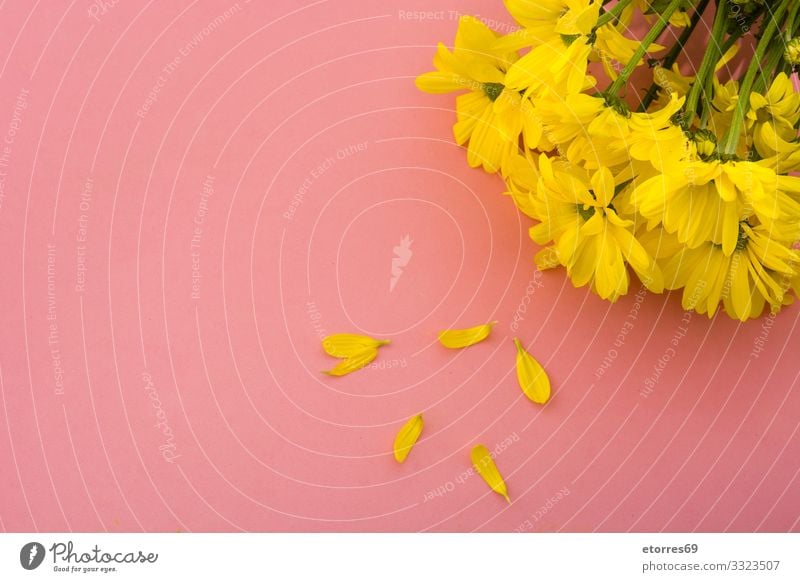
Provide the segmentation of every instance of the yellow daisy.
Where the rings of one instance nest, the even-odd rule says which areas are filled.
[[[800,191],[800,179],[777,175],[769,163],[712,160],[686,163],[647,180],[636,187],[632,195],[639,212],[650,221],[650,226],[662,223],[667,231],[676,233],[679,240],[692,248],[709,241],[720,245],[727,256],[734,252],[738,241],[740,221],[753,217],[771,230],[774,236],[784,240],[793,240],[800,236],[800,205],[795,199]]]
[[[507,69],[518,57],[517,53],[492,48],[499,35],[476,18],[465,16],[460,19],[453,52],[439,43],[434,60],[436,70],[419,76],[416,80],[417,88],[430,93],[446,93],[458,91],[468,91],[456,98],[457,121],[453,129],[456,142],[460,145],[468,144],[468,162],[473,167],[481,167],[491,173],[497,172],[508,157],[518,150],[520,133],[525,131],[529,139],[541,139],[541,128],[529,99],[522,99],[518,92],[507,89],[504,84]]]
[[[674,95],[663,109],[646,113],[631,113],[623,102],[580,94],[563,98],[553,96],[543,99],[538,109],[550,136],[557,144],[566,146],[566,157],[572,162],[585,164],[587,168],[612,167],[627,164],[632,160],[649,162],[657,169],[669,168],[688,157],[689,149],[688,139],[681,128],[672,123],[672,118],[683,106],[684,98]]]
[[[791,152],[797,148],[797,125],[800,120],[800,94],[795,91],[790,80],[785,73],[780,73],[775,79],[766,94],[755,92],[750,93],[750,108],[747,113],[746,124],[747,129],[752,133],[752,140],[756,150],[761,157],[769,157],[778,154],[783,154]]]
[[[588,62],[592,48],[585,37],[563,39],[559,38],[535,47],[511,66],[505,81],[509,88],[531,94],[537,99],[549,93],[554,93],[559,95],[576,94],[594,86],[596,80],[587,74]]]
[[[499,43],[506,49],[516,50],[521,48],[542,45],[566,37],[589,36],[597,23],[602,3],[596,0],[504,0],[506,7],[511,15],[523,28],[503,38]]]
[[[628,291],[629,279],[626,263],[630,265],[647,287],[656,292],[663,291],[663,278],[655,261],[633,235],[633,221],[620,217],[612,204],[619,186],[609,168],[603,168],[591,174],[564,161],[552,161],[543,153],[539,160],[540,177],[534,204],[536,211],[542,222],[531,229],[531,237],[541,246],[553,242],[558,262],[566,268],[569,276],[576,287],[589,284],[599,296],[613,302]]]
[[[796,294],[800,260],[800,253],[789,245],[775,240],[768,229],[762,226],[751,227],[746,221],[739,224],[736,246],[733,253],[725,253],[720,245],[708,242],[694,248],[684,248],[663,264],[665,286],[670,289],[683,288],[682,302],[684,309],[692,309],[712,317],[722,301],[725,310],[731,317],[744,321],[761,315],[768,304],[774,313],[791,300],[787,295],[790,288],[794,288]]]

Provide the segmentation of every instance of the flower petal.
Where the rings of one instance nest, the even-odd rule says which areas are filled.
[[[440,343],[447,348],[455,349],[467,347],[480,342],[488,337],[492,328],[497,322],[495,321],[486,324],[464,329],[445,330],[440,332],[438,336]]]
[[[398,432],[394,441],[394,454],[395,460],[399,463],[403,463],[407,457],[411,449],[417,441],[423,429],[423,422],[421,413],[409,419]]]
[[[549,378],[543,368],[536,359],[527,352],[517,338],[514,338],[514,342],[517,348],[516,365],[517,378],[520,386],[524,394],[532,401],[536,403],[543,404],[549,400],[551,392],[551,387]]]
[[[352,356],[346,358],[330,370],[323,372],[332,376],[343,376],[352,372],[360,369],[372,362],[377,356],[377,349],[373,348],[374,349],[367,349]]]
[[[347,358],[369,349],[376,349],[380,346],[390,344],[390,340],[376,340],[370,337],[356,334],[341,333],[328,336],[322,339],[322,344],[323,348],[326,353],[334,357]]]
[[[493,491],[504,497],[508,503],[511,503],[507,490],[506,485],[488,449],[483,445],[476,445],[471,452],[471,459],[476,470]]]

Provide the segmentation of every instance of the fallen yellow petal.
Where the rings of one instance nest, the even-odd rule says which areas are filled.
[[[439,333],[439,341],[444,347],[455,349],[470,346],[486,339],[497,322],[495,321],[490,323],[465,329],[445,330]]]
[[[551,387],[549,378],[543,368],[536,359],[527,352],[517,338],[514,338],[514,342],[517,348],[516,365],[517,379],[522,390],[529,399],[536,403],[543,404],[549,400],[551,392]]]
[[[511,503],[507,490],[506,485],[488,449],[483,445],[476,445],[471,452],[471,459],[476,470],[493,491],[504,497],[508,503]]]
[[[332,356],[345,358],[353,356],[367,349],[375,349],[380,346],[390,343],[390,340],[377,340],[370,337],[356,334],[341,333],[328,336],[322,339],[322,346],[325,352]]]
[[[366,349],[350,357],[346,358],[330,370],[323,372],[332,376],[342,376],[362,368],[374,360],[377,356],[377,351],[376,347],[371,349]]]
[[[418,414],[407,421],[396,435],[394,443],[394,457],[398,463],[403,463],[411,449],[418,439],[423,429],[423,424],[422,415]]]

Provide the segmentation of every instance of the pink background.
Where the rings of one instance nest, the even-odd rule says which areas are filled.
[[[613,306],[570,284],[562,271],[534,274],[528,220],[517,213],[498,179],[470,169],[451,135],[453,97],[421,94],[412,79],[429,68],[435,42],[454,38],[457,11],[509,23],[500,0],[397,1],[133,2],[6,0],[0,4],[0,144],[6,146],[0,212],[3,283],[0,287],[0,528],[7,530],[210,531],[273,530],[461,531],[800,530],[800,396],[796,347],[798,308],[747,325],[683,313],[678,297],[631,294]],[[335,363],[321,351],[320,336],[339,331],[357,331],[393,340],[372,367],[338,380],[319,373]],[[554,396],[544,409],[527,401],[516,386],[513,337],[517,335],[544,364],[553,380]],[[469,449],[479,441],[494,449],[514,503],[509,506],[470,471]],[[490,340],[464,351],[448,351],[435,342],[438,329],[500,320]],[[427,420],[422,439],[401,467],[389,452],[397,428],[419,410]],[[393,249],[408,234],[413,254],[390,291]],[[441,11],[422,21],[411,10]],[[193,267],[201,276],[193,292]]]

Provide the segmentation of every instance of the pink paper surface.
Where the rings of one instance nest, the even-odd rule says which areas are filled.
[[[0,165],[0,241],[3,281],[0,290],[0,527],[5,530],[154,531],[649,531],[800,531],[800,391],[797,386],[797,308],[748,324],[683,313],[678,297],[632,293],[613,306],[570,284],[562,271],[535,273],[529,220],[517,212],[498,178],[470,169],[452,137],[453,97],[418,93],[412,79],[430,68],[435,42],[452,43],[459,13],[479,14],[501,29],[512,24],[499,0],[308,1],[56,2],[9,0],[0,4]],[[342,379],[320,374],[335,363],[321,351],[320,337],[343,330],[392,339],[373,366]],[[544,408],[528,402],[515,383],[513,339],[517,335],[550,372],[555,394]],[[510,506],[470,471],[469,449],[479,442],[494,450],[513,502]],[[463,351],[449,351],[435,342],[438,330],[492,321],[500,321],[488,341]],[[398,427],[421,410],[426,422],[422,438],[403,465],[395,464],[390,449]]]

